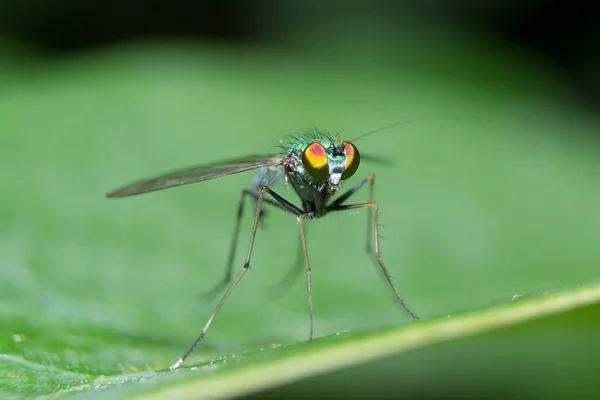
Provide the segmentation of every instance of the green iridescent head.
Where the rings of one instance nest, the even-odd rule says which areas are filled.
[[[292,150],[301,157],[303,170],[312,178],[318,182],[324,182],[328,181],[332,184],[337,185],[342,180],[350,178],[356,171],[360,163],[360,155],[356,146],[349,142],[337,142],[332,138],[324,135],[318,137],[304,138],[299,140],[292,145]]]

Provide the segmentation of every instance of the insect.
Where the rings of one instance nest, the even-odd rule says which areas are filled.
[[[249,268],[257,229],[265,204],[282,209],[296,216],[306,271],[310,327],[310,342],[314,337],[313,309],[311,291],[311,269],[303,224],[307,219],[320,218],[330,213],[365,208],[369,209],[368,228],[373,235],[368,234],[367,250],[376,260],[399,303],[412,318],[419,319],[408,307],[399,293],[380,255],[379,235],[378,204],[373,200],[374,174],[370,174],[336,198],[342,182],[353,176],[359,168],[361,156],[353,141],[376,132],[402,124],[398,123],[362,135],[352,141],[341,141],[338,134],[334,135],[316,130],[305,132],[286,147],[281,155],[255,155],[181,170],[130,184],[106,195],[110,198],[120,198],[212,179],[256,169],[260,169],[250,188],[244,189],[240,199],[234,233],[223,286],[217,287],[219,291],[229,284],[228,288],[210,316],[200,334],[192,345],[169,369],[174,370],[190,355],[204,338],[211,324],[229,296]],[[247,253],[242,269],[235,278],[231,280],[234,256],[246,197],[253,198],[257,204]],[[272,184],[282,179],[293,188],[301,204],[295,205],[271,189]],[[346,204],[351,196],[368,183],[370,200],[364,203]],[[372,247],[372,236],[375,241],[374,253]]]

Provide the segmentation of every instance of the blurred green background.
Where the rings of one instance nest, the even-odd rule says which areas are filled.
[[[375,194],[381,210],[382,256],[409,306],[426,321],[511,302],[515,294],[527,297],[598,282],[600,220],[599,119],[591,107],[594,90],[586,92],[549,57],[492,33],[435,12],[410,13],[414,18],[391,19],[384,4],[332,14],[333,5],[320,15],[316,4],[307,4],[298,15],[316,14],[311,25],[285,22],[296,2],[247,21],[271,21],[257,40],[226,40],[214,33],[201,36],[133,35],[96,45],[90,30],[71,26],[70,35],[85,44],[58,49],[61,40],[5,24],[0,52],[0,398],[84,392],[81,396],[128,396],[153,390],[134,384],[84,393],[88,390],[141,373],[164,370],[193,342],[215,305],[198,297],[222,277],[241,190],[251,182],[252,172],[119,201],[105,199],[105,193],[130,181],[180,168],[248,154],[278,152],[279,140],[304,129],[341,130],[344,140],[395,122],[424,118],[356,141],[360,152],[393,161],[391,167],[364,162],[350,184],[372,171],[377,175]],[[434,346],[283,387],[269,396],[374,393],[373,381],[382,393],[406,393],[409,398],[508,396],[548,398],[577,390],[599,390],[589,371],[591,357],[597,358],[598,311],[594,307],[477,337]],[[273,299],[265,293],[294,263],[298,234],[295,218],[274,210],[258,233],[250,270],[225,305],[204,341],[186,364],[191,365],[243,352],[305,341],[309,334],[304,278],[298,280],[284,296]],[[347,331],[375,332],[383,326],[408,326],[413,322],[395,303],[392,293],[375,271],[364,251],[366,212],[338,213],[308,224],[308,243],[313,269],[313,297],[317,338]],[[251,225],[250,211],[242,226],[236,271],[241,267]],[[44,21],[42,12],[34,17],[15,5],[5,8],[23,21]],[[183,380],[227,372],[228,364],[216,370],[186,374]],[[556,380],[552,362],[573,373]],[[294,192],[282,185],[275,190],[294,201]]]

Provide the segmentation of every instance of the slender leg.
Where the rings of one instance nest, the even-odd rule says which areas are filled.
[[[374,186],[375,174],[370,174],[364,178],[343,194],[328,206],[328,210],[334,211],[338,207],[363,186],[368,182],[370,186],[369,202],[374,202]],[[371,254],[372,248],[372,240],[371,231],[373,224],[373,207],[368,210],[367,230],[366,249],[369,254]]]
[[[225,274],[222,280],[219,281],[209,290],[201,295],[207,301],[212,301],[231,281],[232,274],[239,234],[240,227],[244,209],[244,202],[247,195],[258,199],[259,195],[252,191],[247,189],[242,191],[242,195],[239,203],[234,231],[229,253],[229,256],[227,261]],[[276,202],[267,198],[262,199],[269,204],[280,208],[284,208]]]
[[[367,183],[370,183],[369,198],[369,202],[373,202],[374,190],[374,186],[375,174],[370,174],[364,178],[343,194],[328,206],[328,211],[334,210],[355,193]],[[365,249],[375,268],[379,269],[379,264],[373,256],[372,243],[373,209],[369,207],[368,213],[366,235],[366,244]]]
[[[328,208],[329,211],[340,211],[363,208],[371,208],[374,212],[374,223],[375,245],[375,257],[389,284],[393,290],[397,299],[401,305],[409,315],[416,319],[419,319],[408,307],[400,295],[387,269],[380,256],[379,235],[378,206],[376,202],[368,202],[366,203],[347,205],[340,205],[332,208]]]
[[[368,211],[369,211],[367,225],[367,230],[366,249],[368,253],[372,254],[372,236],[370,232],[371,227],[375,226],[375,232],[377,239],[377,243],[379,239],[379,235],[378,231],[379,227],[378,220],[378,213],[379,215],[378,207],[374,208],[370,207]],[[374,185],[375,175],[371,173],[368,177],[370,183],[369,192],[369,203],[374,203]],[[375,212],[377,221],[374,222],[374,214]]]
[[[311,269],[308,254],[303,224],[304,219],[311,217],[311,214],[305,213],[297,215],[297,219],[300,231],[302,247],[304,254],[304,258],[306,267],[307,279],[307,284],[308,304],[309,308],[310,330],[309,341],[312,342],[314,337],[313,309],[312,301],[311,286]]]
[[[264,194],[269,193],[281,207],[291,211],[297,215],[301,215],[302,211],[274,192],[269,188],[265,186],[260,189],[257,198],[257,202],[256,211],[247,254],[242,270],[233,281],[215,308],[205,325],[202,331],[196,340],[192,345],[170,368],[172,370],[176,369],[195,349],[199,342],[203,340],[210,326],[223,305],[235,287],[249,268],[254,242],[263,204]]]
[[[359,182],[339,197],[328,207],[328,211],[333,211],[351,196],[367,183],[369,183],[369,202],[374,202],[374,186],[375,174],[370,174]],[[380,268],[380,264],[376,258],[371,256],[374,256],[372,245],[373,215],[374,208],[369,207],[367,220],[366,241],[365,249],[376,268]],[[378,233],[377,237],[380,237]],[[385,276],[381,277],[385,279]]]

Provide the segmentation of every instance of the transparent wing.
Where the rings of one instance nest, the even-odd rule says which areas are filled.
[[[276,166],[282,164],[282,158],[277,156],[254,155],[252,156],[188,168],[172,172],[156,177],[132,183],[106,195],[110,198],[117,198],[130,196],[168,188],[176,186],[194,183],[234,174],[251,170],[267,166]]]

